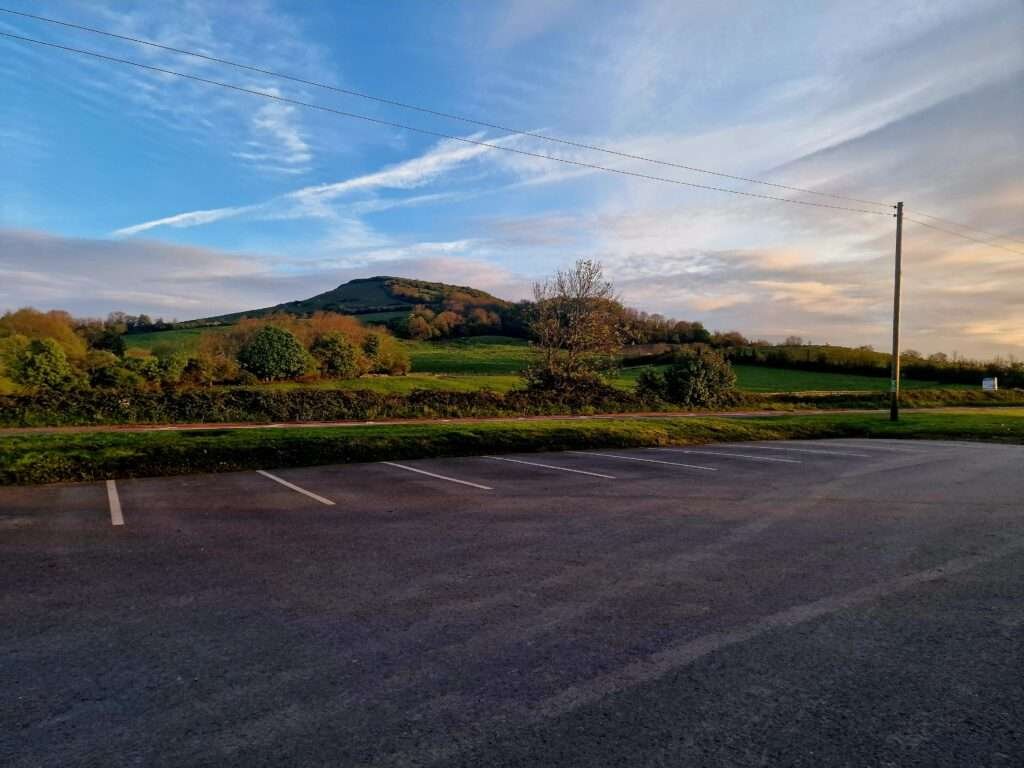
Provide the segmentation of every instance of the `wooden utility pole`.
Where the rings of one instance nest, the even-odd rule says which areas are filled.
[[[900,368],[900,338],[899,334],[901,287],[901,260],[903,209],[903,202],[898,202],[896,206],[896,232],[893,326],[891,373],[891,388],[890,421],[899,421]]]

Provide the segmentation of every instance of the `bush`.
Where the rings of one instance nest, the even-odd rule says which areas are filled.
[[[45,338],[33,340],[17,354],[10,370],[11,377],[16,383],[29,388],[58,388],[66,385],[71,378],[73,372],[63,348],[54,339]]]
[[[389,335],[385,336],[381,335],[379,339],[376,355],[370,361],[371,371],[378,374],[399,375],[404,375],[411,370],[411,362],[407,351],[398,341]]]
[[[345,337],[342,333],[336,331],[327,333],[321,336],[311,345],[310,352],[318,363],[321,373],[326,376],[336,378],[354,378],[360,373],[356,348]]]
[[[238,361],[242,367],[264,381],[270,381],[297,377],[305,373],[309,363],[309,356],[296,337],[289,331],[278,327],[267,325],[255,333],[252,338],[238,353]]]
[[[637,382],[637,394],[647,398],[654,396],[671,403],[688,407],[714,407],[730,403],[735,397],[736,377],[728,361],[718,352],[706,349],[681,353],[664,373],[649,370],[642,373]]]
[[[122,335],[114,330],[107,329],[103,331],[92,340],[91,345],[93,349],[108,351],[119,357],[124,357],[126,350],[126,343]]]

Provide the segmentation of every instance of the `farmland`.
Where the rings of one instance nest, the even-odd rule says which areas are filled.
[[[499,336],[479,336],[441,342],[403,341],[412,361],[413,374],[403,377],[366,377],[350,380],[323,380],[312,385],[332,389],[365,390],[387,393],[407,393],[415,389],[466,391],[485,388],[505,393],[521,384],[518,374],[529,362],[529,345],[521,339]],[[808,371],[739,364],[734,366],[740,390],[757,393],[847,391],[882,392],[889,388],[888,378],[840,373]],[[194,352],[202,330],[222,331],[230,326],[215,326],[211,328],[186,328],[125,336],[128,346],[151,350],[160,345],[171,345],[187,352]],[[642,371],[651,366],[635,366],[619,369],[612,382],[623,389],[632,387]],[[963,385],[903,379],[905,389],[971,388]],[[283,389],[311,385],[281,382],[273,387]]]

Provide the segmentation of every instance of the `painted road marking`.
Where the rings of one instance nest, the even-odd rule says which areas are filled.
[[[617,479],[610,475],[587,471],[540,463],[521,460],[504,457],[492,456],[482,456],[485,458],[494,460],[510,462],[537,467],[573,473],[608,479]]]
[[[865,439],[864,442],[853,445],[828,441],[827,445],[833,446],[844,449],[876,450],[881,451],[911,453],[918,453],[927,452],[926,449],[898,447],[873,443],[870,439]]]
[[[615,459],[659,464],[683,467],[693,469],[708,471],[718,471],[717,468],[683,463],[660,460],[603,453],[580,451],[567,451],[570,453]]]
[[[107,480],[106,485],[112,526],[124,526],[124,521],[119,496],[116,486],[115,480]]]
[[[434,473],[402,464],[390,462],[381,462],[382,464],[420,474],[434,478],[468,486],[483,490],[494,490],[491,487]]]
[[[870,457],[869,454],[850,452],[798,448],[767,446],[743,445],[744,450],[754,449],[759,450],[766,450],[796,452],[810,454],[819,454],[852,457]]]
[[[256,470],[257,473],[297,492],[326,505],[334,505],[333,501],[289,482],[277,476],[262,470]]]
[[[657,450],[674,452],[686,454],[716,456],[745,459],[749,460],[765,462],[790,463],[802,463],[800,460],[777,457],[754,456],[750,455],[715,451],[682,449],[678,448],[653,448],[649,450]]]

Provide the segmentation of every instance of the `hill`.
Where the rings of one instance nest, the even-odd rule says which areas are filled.
[[[231,324],[243,317],[258,317],[279,312],[303,316],[307,316],[317,311],[329,311],[347,314],[362,315],[392,313],[408,313],[414,306],[424,305],[438,311],[451,304],[505,308],[510,307],[511,303],[480,290],[468,287],[392,276],[376,276],[348,281],[331,290],[306,299],[287,302],[273,306],[188,321],[177,325],[181,327]]]

